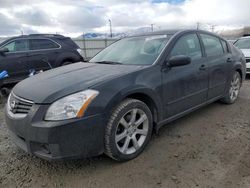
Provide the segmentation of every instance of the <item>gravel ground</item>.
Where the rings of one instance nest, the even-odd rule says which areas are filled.
[[[240,97],[234,105],[224,105],[220,103],[214,103],[172,123],[162,128],[158,136],[154,135],[149,145],[143,153],[137,159],[124,163],[118,163],[105,156],[101,156],[93,158],[63,162],[48,162],[27,154],[20,150],[10,141],[4,120],[3,105],[0,106],[0,187],[102,187],[104,188],[117,187],[121,188],[126,187],[192,187],[250,187],[250,117],[249,113],[250,109],[250,80],[248,79],[244,84],[241,92]]]

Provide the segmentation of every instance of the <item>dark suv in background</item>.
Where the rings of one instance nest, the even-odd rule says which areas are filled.
[[[73,42],[70,38],[55,34],[33,34],[31,35],[25,35],[11,38],[7,40],[0,44],[0,70],[4,70],[8,71],[9,77],[5,80],[5,84],[11,83],[15,83],[22,80],[27,77],[28,77],[31,71],[44,71],[53,68],[72,63],[76,62],[83,61],[83,58],[80,53],[80,49],[78,45]]]

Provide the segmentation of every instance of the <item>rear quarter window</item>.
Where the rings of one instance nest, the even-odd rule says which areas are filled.
[[[71,40],[73,39],[67,38],[63,38],[65,39],[60,39],[60,41],[61,41],[68,46],[74,48],[81,48],[73,41]]]

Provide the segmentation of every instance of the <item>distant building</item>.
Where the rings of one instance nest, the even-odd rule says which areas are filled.
[[[223,31],[218,32],[218,34],[227,39],[232,40],[245,36],[250,36],[250,27],[245,27],[243,28],[231,30]]]

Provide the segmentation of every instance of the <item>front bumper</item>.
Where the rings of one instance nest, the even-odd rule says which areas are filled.
[[[104,149],[104,130],[103,119],[102,115],[96,115],[80,119],[76,119],[61,121],[52,122],[50,121],[44,121],[42,114],[44,114],[49,106],[43,105],[34,105],[30,111],[25,118],[16,119],[9,115],[7,108],[6,109],[6,122],[9,129],[10,134],[14,142],[22,149],[27,152],[47,160],[68,159],[88,157],[99,155],[103,153]]]

